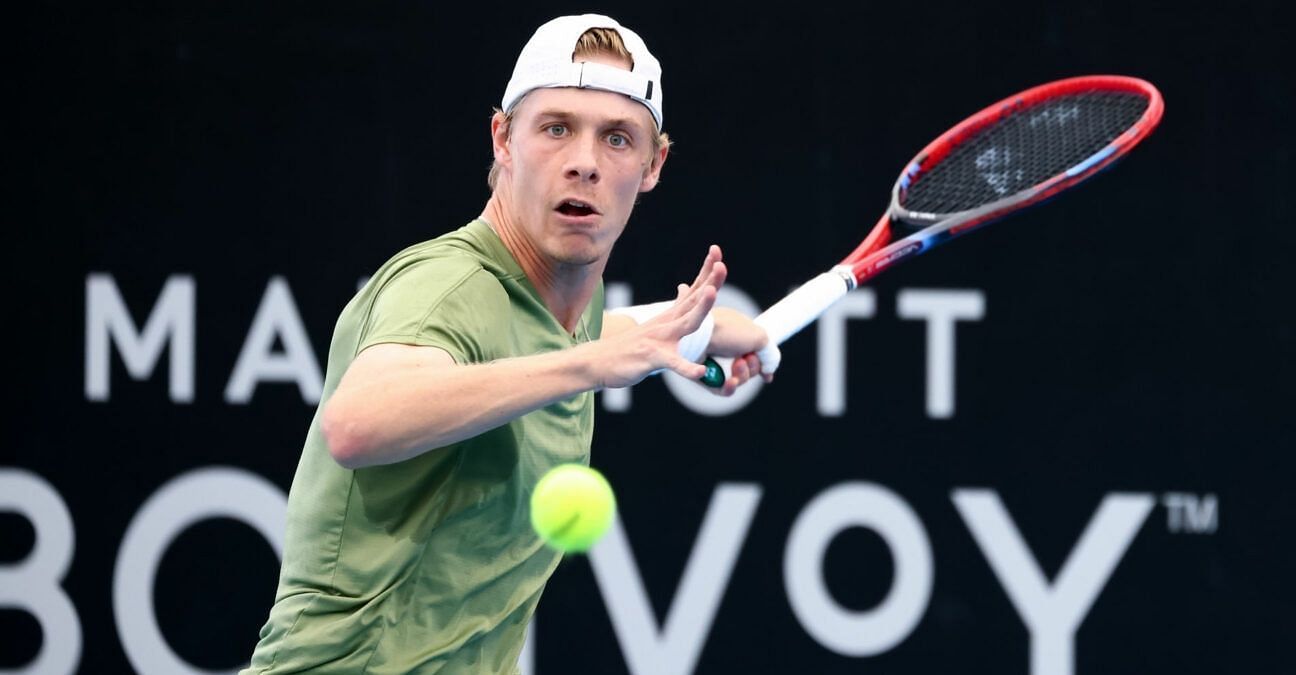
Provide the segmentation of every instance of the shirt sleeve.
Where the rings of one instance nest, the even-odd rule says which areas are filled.
[[[437,347],[447,351],[458,364],[490,362],[505,355],[511,309],[507,294],[493,275],[475,264],[443,259],[422,261],[399,270],[383,283],[374,300],[357,353],[374,344],[392,343]]]

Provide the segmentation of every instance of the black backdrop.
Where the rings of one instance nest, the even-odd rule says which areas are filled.
[[[1118,72],[1155,81],[1168,101],[1163,126],[1117,170],[1064,198],[889,273],[872,286],[873,316],[847,322],[845,352],[825,353],[812,328],[788,344],[778,381],[730,415],[699,415],[655,379],[600,409],[593,460],[613,481],[637,572],[660,627],[689,564],[703,565],[695,542],[716,493],[760,495],[713,613],[698,632],[659,640],[701,649],[685,672],[1032,672],[1032,636],[956,504],[956,496],[998,496],[1047,580],[1055,580],[1105,498],[1150,506],[1074,631],[1074,657],[1040,656],[1033,672],[1276,672],[1296,631],[1292,544],[1293,326],[1291,305],[1293,72],[1284,62],[1291,15],[1277,3],[1198,7],[1100,2],[1072,8],[1016,1],[931,7],[797,5],[716,7],[610,3],[598,8],[639,31],[664,64],[666,128],[677,141],[658,190],[641,201],[607,271],[639,301],[659,299],[691,274],[709,242],[724,246],[733,284],[762,307],[850,249],[884,206],[895,172],[931,137],[976,108],[1033,84],[1075,74]],[[113,596],[120,577],[149,578],[121,565],[128,530],[165,486],[199,468],[230,467],[286,492],[313,408],[308,363],[275,380],[274,356],[305,353],[322,367],[333,321],[360,279],[398,249],[474,218],[487,197],[488,123],[521,45],[540,22],[585,5],[185,2],[130,5],[44,3],[24,9],[10,83],[9,352],[6,427],[0,521],[0,668],[18,668],[41,652],[95,673],[169,670],[128,659],[126,645],[152,612],[171,652],[196,668],[231,669],[247,659],[272,597],[278,562],[266,538],[237,518],[201,518],[156,548],[152,609]],[[917,517],[931,556],[931,592],[902,639],[868,656],[831,649],[798,619],[783,559],[797,517],[833,488],[885,496]],[[610,563],[602,590],[587,558],[560,567],[538,612],[533,672],[628,672],[632,660],[614,628],[610,587],[632,588],[635,575]],[[879,527],[848,527],[831,539],[818,568],[843,617],[882,608],[899,573]],[[901,318],[901,300],[984,303],[983,316],[954,324],[953,415],[928,414],[928,321]],[[163,304],[164,287],[175,291],[171,328],[192,324],[192,343],[172,342],[134,378],[103,318],[119,296],[138,331]],[[66,505],[75,532],[66,575],[18,576],[37,542],[55,539],[29,515],[34,483]],[[44,636],[30,598],[57,596],[65,589],[81,641]],[[271,355],[246,401],[227,391],[246,342]],[[820,361],[846,378],[843,414],[822,413]],[[172,389],[184,344],[192,345],[192,396]],[[644,657],[635,672],[677,672],[666,657]],[[271,331],[253,339],[260,307]]]

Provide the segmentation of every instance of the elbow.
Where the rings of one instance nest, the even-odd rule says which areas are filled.
[[[353,416],[350,416],[331,403],[326,406],[321,419],[321,430],[330,455],[338,464],[347,469],[357,469],[367,465],[365,460],[366,452],[363,436]]]

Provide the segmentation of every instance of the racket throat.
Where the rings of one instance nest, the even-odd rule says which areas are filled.
[[[853,269],[849,265],[839,264],[830,269],[829,273],[839,275],[845,284],[847,292],[853,291],[858,287],[859,283],[854,273]]]

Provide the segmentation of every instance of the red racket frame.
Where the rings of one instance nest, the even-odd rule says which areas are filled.
[[[891,205],[861,244],[839,264],[850,268],[857,285],[899,261],[952,237],[1044,200],[1094,175],[1122,157],[1158,125],[1164,110],[1164,101],[1159,91],[1147,81],[1127,76],[1097,75],[1074,77],[1039,85],[990,105],[955,126],[931,142],[909,162],[894,186]],[[947,214],[914,214],[900,207],[899,198],[905,187],[936,165],[961,144],[1003,118],[1028,107],[1040,104],[1054,98],[1094,90],[1119,91],[1141,94],[1148,98],[1148,106],[1141,118],[1101,150],[1069,170],[1002,200],[971,211]],[[908,247],[890,247],[893,219],[938,224],[967,215],[964,220],[940,232],[945,236],[919,238]]]

